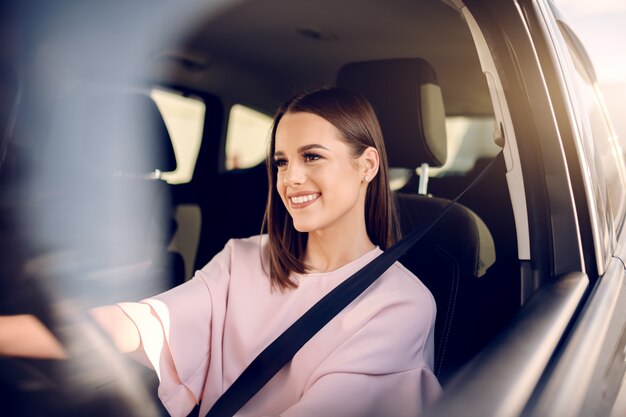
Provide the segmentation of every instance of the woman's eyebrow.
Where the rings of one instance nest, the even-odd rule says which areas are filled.
[[[318,144],[307,144],[309,145],[304,145],[298,148],[296,152],[300,153],[313,149],[323,149],[328,151],[330,150],[326,147],[322,145]],[[286,154],[282,151],[276,151],[274,154],[274,158],[283,156]]]
[[[298,148],[298,152],[303,152],[309,150],[318,148],[323,149],[328,151],[329,149],[319,144],[307,144],[309,145],[305,145]]]

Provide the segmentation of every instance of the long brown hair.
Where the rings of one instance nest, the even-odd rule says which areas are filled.
[[[263,230],[267,230],[269,237],[269,274],[272,285],[284,290],[298,286],[288,278],[292,272],[305,273],[306,269],[303,260],[308,234],[299,232],[294,228],[292,219],[281,200],[276,187],[277,169],[273,163],[277,127],[285,114],[303,112],[315,114],[325,119],[339,130],[345,143],[350,147],[354,158],[358,158],[369,147],[375,148],[379,155],[379,172],[368,185],[365,202],[366,231],[371,241],[383,249],[388,248],[400,238],[400,230],[393,200],[389,186],[387,158],[380,125],[372,107],[365,97],[355,92],[340,87],[329,87],[315,90],[299,94],[291,98],[278,108],[272,127],[267,162],[269,189],[267,204],[263,222]]]

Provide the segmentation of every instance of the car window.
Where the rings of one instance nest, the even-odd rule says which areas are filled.
[[[226,139],[226,151],[225,168],[228,170],[243,168],[248,168],[259,164],[265,159],[272,118],[267,115],[240,104],[236,104],[231,107],[229,115]]]
[[[487,117],[449,116],[446,120],[447,156],[445,164],[440,167],[428,167],[428,177],[437,178],[455,176],[465,176],[481,162],[495,157],[501,148],[493,141],[493,135],[495,120],[492,116]],[[400,168],[390,168],[390,186],[392,190],[399,190],[407,184],[411,175],[411,170]],[[421,176],[421,168],[417,167],[415,172]]]
[[[205,117],[205,104],[203,100],[194,96],[186,96],[179,92],[154,88],[150,94],[157,105],[166,125],[172,141],[177,163],[177,167],[175,171],[160,174],[162,178],[171,184],[180,184],[190,182],[192,178],[201,142]]]
[[[484,158],[494,158],[501,148],[494,143],[493,136],[495,121],[494,117],[475,117],[453,116],[446,118],[446,127],[448,151],[446,163],[442,167],[429,169],[429,175],[433,177],[440,177],[454,175],[464,175],[470,171],[475,165],[478,160]]]
[[[596,203],[598,211],[602,210],[619,229],[623,220],[625,207],[624,178],[622,154],[621,147],[609,121],[598,86],[593,75],[585,62],[585,53],[578,44],[577,40],[573,38],[568,29],[563,23],[559,22],[559,28],[563,36],[574,65],[573,77],[577,96],[580,102],[579,112],[585,112],[587,117],[579,117],[579,129],[582,129],[583,137],[592,138],[594,142],[584,141],[586,148],[586,159],[590,166],[593,175],[597,177],[595,183],[599,186],[598,197]]]

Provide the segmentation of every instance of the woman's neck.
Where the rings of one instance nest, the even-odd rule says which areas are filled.
[[[327,233],[322,231],[310,232],[308,236],[304,262],[309,272],[327,272],[335,270],[359,258],[376,247],[368,236],[364,225],[363,228],[356,233],[347,234]]]

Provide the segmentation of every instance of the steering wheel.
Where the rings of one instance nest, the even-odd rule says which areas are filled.
[[[64,301],[50,308],[47,299],[35,281],[27,279],[10,286],[9,296],[4,290],[0,314],[7,314],[16,306],[7,305],[6,298],[20,303],[19,313],[34,313],[61,342],[70,354],[70,358],[66,360],[54,360],[8,357],[0,357],[0,414],[7,417],[94,416],[151,417],[168,414],[156,398],[156,388],[158,384],[155,373],[121,354],[117,350],[96,324],[77,308]]]

